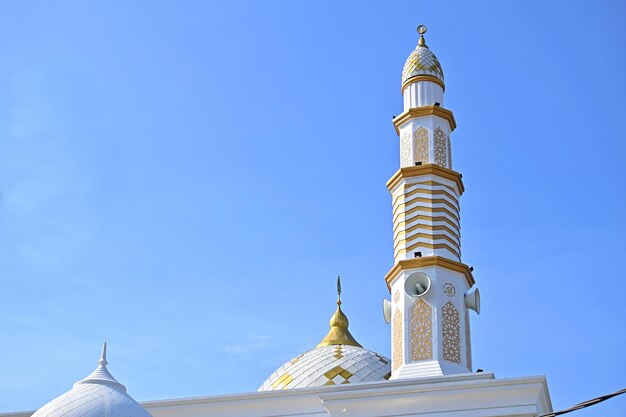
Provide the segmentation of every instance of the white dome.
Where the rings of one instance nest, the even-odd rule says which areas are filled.
[[[105,343],[98,368],[86,378],[74,384],[72,389],[48,403],[35,412],[32,417],[152,417],[147,411],[126,393],[126,388],[113,377],[106,368],[106,345]]]
[[[258,390],[264,391],[332,385],[377,381],[382,381],[388,379],[391,371],[389,359],[381,355],[358,346],[344,345],[330,345],[316,348],[300,355],[283,365],[266,380]]]
[[[349,323],[348,319],[341,309],[341,301],[338,297],[336,312],[331,316],[329,332],[316,348],[302,354],[278,368],[261,386],[257,391],[264,391],[355,383],[387,380],[391,376],[390,360],[381,355],[363,348],[350,333],[348,329]],[[341,293],[341,285],[338,277],[337,288],[339,297]]]

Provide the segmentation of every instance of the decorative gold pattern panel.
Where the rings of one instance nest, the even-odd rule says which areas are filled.
[[[414,76],[421,75],[430,75],[444,81],[443,71],[437,58],[430,49],[424,46],[418,46],[408,57],[403,69],[402,76],[402,83]]]
[[[400,161],[401,167],[408,167],[415,165],[412,159],[411,144],[411,135],[409,132],[405,132],[402,136],[400,140]]]
[[[471,373],[472,369],[471,348],[470,328],[469,317],[469,315],[468,310],[466,310],[465,317],[465,329],[466,351],[466,360],[468,369]]]
[[[425,164],[429,163],[429,131],[425,127],[419,126],[415,131],[413,137],[413,154],[415,162],[421,162]]]
[[[403,321],[402,314],[399,309],[396,308],[394,315],[392,326],[392,340],[393,344],[392,361],[392,368],[394,371],[403,364],[403,357],[402,338],[403,328],[402,330]]]
[[[279,387],[287,387],[293,380],[293,376],[288,373],[284,373],[283,375],[272,383],[272,389],[276,389]]]
[[[345,384],[349,383],[349,379],[352,377],[353,373],[352,373],[340,366],[336,366],[323,374],[329,380],[323,385],[330,385]]]
[[[432,307],[422,299],[418,299],[413,305],[410,310],[410,338],[411,360],[415,361],[432,359],[433,350],[432,349]]]
[[[460,346],[460,319],[459,312],[449,300],[442,308],[443,358],[448,361],[459,364],[461,363]]]
[[[447,145],[448,139],[446,134],[444,130],[439,127],[435,129],[434,136],[435,163],[439,165],[444,167],[448,167],[448,158]]]
[[[450,135],[447,135],[447,140],[448,158],[448,166],[446,166],[450,169],[452,169],[452,163],[451,150],[451,146]]]

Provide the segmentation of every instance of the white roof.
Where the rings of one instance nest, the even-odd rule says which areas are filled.
[[[329,346],[318,347],[298,356],[280,367],[260,386],[259,391],[264,391],[332,385],[378,381],[384,381],[390,377],[390,360],[381,355],[358,346],[342,345],[327,345]]]
[[[99,364],[95,371],[84,379],[75,383],[72,389],[46,404],[34,413],[32,417],[152,417],[146,410],[127,394],[125,386],[118,382],[110,373],[106,367],[106,344],[105,342]]]

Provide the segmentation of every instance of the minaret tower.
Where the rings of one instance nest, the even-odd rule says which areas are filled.
[[[457,127],[452,112],[444,107],[444,75],[439,61],[426,44],[424,37],[427,28],[422,24],[417,30],[420,36],[417,47],[407,59],[402,74],[402,92],[404,100],[404,111],[392,120],[400,140],[400,168],[386,184],[392,196],[393,216],[394,265],[385,278],[391,293],[391,303],[386,303],[386,317],[392,324],[392,379],[420,377],[472,372],[468,308],[479,312],[479,291],[468,293],[474,282],[471,268],[461,262],[460,221],[459,199],[464,191],[462,175],[452,169],[450,134]]]

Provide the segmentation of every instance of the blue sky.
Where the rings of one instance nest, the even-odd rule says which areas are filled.
[[[314,346],[324,336],[334,307],[336,274],[342,273],[344,306],[355,338],[367,348],[389,355],[389,329],[382,319],[379,301],[388,294],[383,277],[392,265],[391,204],[385,182],[398,168],[398,142],[390,118],[401,112],[400,75],[403,63],[417,42],[416,25],[428,24],[427,42],[442,63],[446,79],[446,106],[454,112],[458,126],[452,137],[454,168],[462,173],[467,191],[461,199],[463,261],[474,266],[484,310],[472,319],[474,365],[502,378],[546,374],[555,410],[626,386],[624,312],[626,274],[621,263],[625,249],[626,127],[623,123],[626,63],[625,5],[620,2],[301,2],[1,1],[0,6],[0,395],[0,412],[35,409],[65,391],[95,368],[102,340],[109,341],[109,368],[138,401],[252,391],[283,362]],[[617,398],[575,415],[620,415],[626,407],[626,398]]]

